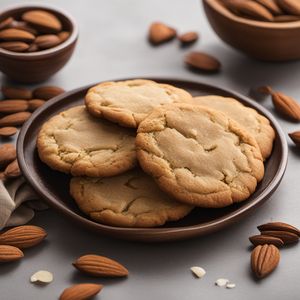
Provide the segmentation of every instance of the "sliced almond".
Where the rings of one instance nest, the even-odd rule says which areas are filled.
[[[226,286],[229,282],[229,280],[224,278],[220,278],[216,280],[215,285],[216,285],[220,287],[222,287]]]
[[[18,112],[4,117],[0,119],[0,127],[11,126],[17,126],[21,125],[30,118],[31,114],[30,112]]]
[[[26,99],[24,100],[32,99],[32,94],[31,90],[27,89],[28,88],[14,87],[5,86],[3,87],[2,88],[2,92],[5,98],[12,99]]]
[[[8,164],[16,159],[16,149],[14,145],[12,144],[4,144],[0,146],[0,167],[6,167]]]
[[[46,49],[51,48],[55,46],[56,46],[61,43],[61,41],[57,35],[52,34],[48,34],[46,35],[42,35],[38,36],[35,40],[35,43],[39,49]]]
[[[149,33],[148,36],[149,40],[152,44],[157,45],[164,43],[173,39],[176,37],[176,31],[174,28],[170,27],[167,25],[160,22],[156,22],[152,23],[149,29]]]
[[[62,30],[62,25],[59,19],[53,14],[47,11],[41,10],[31,10],[26,12],[22,15],[22,19],[27,22],[40,31],[46,33],[56,33]]]
[[[38,99],[48,100],[61,94],[65,92],[65,90],[59,87],[55,86],[41,86],[43,87],[36,88],[33,92],[34,97]]]
[[[193,274],[199,278],[201,278],[205,276],[206,272],[202,267],[194,266],[195,267],[191,267],[191,270]]]
[[[13,113],[19,112],[26,111],[29,107],[28,101],[24,100],[2,100],[4,101],[0,101],[0,113],[8,114]]]
[[[4,42],[0,43],[0,48],[2,48],[9,51],[18,52],[23,52],[29,49],[29,45],[23,42],[11,41],[13,42]]]
[[[30,282],[34,283],[43,284],[47,284],[52,282],[53,280],[53,274],[51,272],[44,270],[40,270],[33,274],[30,278]]]
[[[0,263],[15,261],[20,259],[25,256],[24,255],[22,251],[18,248],[13,246],[7,245],[0,245]]]
[[[220,70],[221,66],[221,64],[218,59],[208,54],[201,52],[191,52],[186,55],[185,59],[185,63],[189,66],[193,68],[200,69],[198,70],[209,72],[216,72]]]
[[[102,290],[103,286],[99,284],[85,283],[83,284],[77,284],[65,289],[60,296],[59,300],[85,300],[90,299],[100,292]]]
[[[17,159],[16,158],[13,162],[9,163],[5,170],[4,169],[4,174],[5,178],[15,178],[21,176],[21,171],[19,167]]]
[[[13,127],[3,127],[1,128],[0,129],[0,136],[3,137],[9,137],[15,135],[17,132],[17,128]]]
[[[32,42],[35,38],[36,37],[32,34],[26,31],[18,29],[8,28],[10,29],[5,29],[1,31],[0,32],[0,39],[6,41],[15,41],[28,42]]]

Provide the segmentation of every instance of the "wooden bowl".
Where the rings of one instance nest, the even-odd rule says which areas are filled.
[[[68,31],[71,33],[69,38],[59,45],[49,49],[28,53],[13,52],[0,48],[0,70],[10,78],[16,81],[24,83],[34,83],[44,81],[57,72],[66,64],[72,55],[74,49],[78,38],[78,28],[73,18],[61,9],[54,8],[44,5],[17,5],[3,10],[0,15],[0,22],[8,17],[19,17],[26,11],[34,9],[39,9],[47,11],[55,15],[59,18],[63,25],[64,30]]]
[[[256,208],[269,199],[280,183],[286,168],[288,151],[286,139],[279,125],[271,113],[258,104],[246,97],[234,92],[205,84],[180,80],[154,78],[155,81],[174,85],[185,89],[195,95],[207,95],[212,94],[236,98],[240,102],[255,109],[269,119],[276,133],[272,154],[265,164],[265,175],[263,179],[258,185],[256,191],[246,201],[220,209],[210,209],[196,208],[187,216],[178,222],[169,222],[162,227],[154,228],[130,228],[109,226],[95,222],[81,212],[70,195],[69,190],[70,176],[51,169],[39,159],[36,148],[36,138],[41,127],[49,118],[70,107],[83,104],[85,95],[89,86],[65,93],[48,101],[43,106],[33,113],[32,117],[23,125],[18,138],[17,145],[18,162],[24,176],[40,196],[44,200],[55,209],[79,224],[99,233],[118,238],[151,242],[177,240],[208,234],[222,229],[229,225],[238,223]]]
[[[219,37],[226,43],[250,56],[260,59],[270,61],[285,61],[300,59],[300,21],[281,23],[264,22],[243,18],[235,15],[222,5],[220,0],[203,0],[203,3],[206,15],[212,27]]]

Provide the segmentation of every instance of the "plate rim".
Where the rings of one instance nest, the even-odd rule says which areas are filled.
[[[281,182],[287,166],[288,156],[288,147],[284,132],[274,116],[264,107],[247,96],[219,85],[212,85],[204,82],[200,82],[192,80],[167,77],[132,77],[124,79],[117,79],[101,81],[93,84],[89,84],[69,91],[57,96],[52,99],[47,101],[43,106],[34,111],[30,119],[24,123],[19,133],[17,140],[17,156],[20,168],[24,177],[30,184],[40,197],[45,200],[47,204],[77,223],[93,230],[102,230],[102,233],[107,235],[111,233],[118,234],[125,232],[126,234],[143,235],[150,237],[153,235],[171,233],[196,231],[200,230],[199,235],[211,232],[217,231],[219,227],[226,227],[231,224],[237,219],[249,213],[255,208],[264,203],[268,199],[267,195],[271,196]],[[280,164],[273,178],[266,188],[252,201],[237,209],[223,216],[210,221],[199,224],[180,227],[158,228],[141,228],[119,227],[97,223],[84,216],[79,215],[60,203],[51,200],[52,197],[40,189],[37,183],[31,176],[24,155],[24,143],[28,130],[40,114],[49,108],[62,100],[102,82],[111,81],[131,80],[138,78],[147,79],[159,82],[166,81],[173,82],[174,84],[199,85],[204,86],[208,89],[212,89],[217,90],[244,100],[246,103],[262,112],[270,121],[278,136],[282,151]]]

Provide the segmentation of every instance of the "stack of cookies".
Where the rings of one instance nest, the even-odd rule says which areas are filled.
[[[264,161],[271,154],[275,133],[268,120],[253,109],[246,107],[234,99],[215,96],[205,96],[193,98],[187,91],[168,85],[140,79],[136,80],[102,83],[88,90],[85,100],[85,106],[72,107],[47,121],[40,130],[37,141],[38,152],[41,160],[53,169],[73,175],[70,184],[70,192],[80,209],[92,219],[101,223],[114,226],[135,227],[153,227],[162,225],[168,221],[175,221],[184,217],[195,207],[221,208],[247,199],[255,190],[258,182],[264,177]]]

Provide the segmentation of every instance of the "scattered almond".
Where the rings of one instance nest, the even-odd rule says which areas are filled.
[[[42,10],[32,10],[26,12],[22,15],[22,19],[27,22],[40,31],[46,33],[56,33],[62,30],[62,25],[59,19],[53,14],[49,12]]]
[[[43,270],[41,270],[33,274],[30,278],[30,282],[32,283],[43,284],[47,284],[52,282],[53,280],[53,274],[51,272]]]
[[[18,29],[8,28],[10,29],[5,29],[1,31],[0,32],[0,40],[9,41],[15,41],[28,42],[32,42],[35,38],[36,37],[32,34],[26,31]]]
[[[282,240],[285,245],[288,244],[297,243],[299,240],[299,236],[296,234],[291,232],[285,231],[274,230],[274,231],[269,230],[268,232],[267,230],[261,232],[262,235],[266,235],[279,238]]]
[[[255,246],[260,245],[268,244],[272,244],[276,246],[277,247],[281,247],[285,244],[284,243],[280,238],[264,235],[257,235],[249,237],[250,242]]]
[[[42,35],[38,36],[35,40],[35,43],[39,49],[46,49],[51,48],[61,43],[61,42],[60,38],[56,35],[52,34],[48,34],[46,35]]]
[[[282,93],[278,92],[272,92],[272,99],[275,109],[280,113],[285,116],[294,121],[300,121],[300,105],[292,98]]]
[[[91,255],[86,255],[82,256],[76,260],[73,264],[74,267],[83,272],[93,276],[100,277],[123,277],[128,275],[128,270],[124,266],[117,262],[113,260],[103,256],[95,255],[89,254]]]
[[[97,294],[102,290],[103,286],[99,284],[85,283],[83,284],[77,284],[65,289],[61,295],[59,299],[60,300],[86,300],[91,298]]]
[[[40,107],[41,106],[45,103],[45,100],[37,99],[33,99],[28,101],[29,107],[29,111],[33,111]]]
[[[273,271],[277,266],[280,260],[280,253],[277,247],[273,245],[257,245],[252,252],[251,257],[251,267],[253,272],[257,278],[261,278],[265,277]]]
[[[234,283],[227,283],[226,286],[227,289],[232,289],[236,287],[236,284]]]
[[[196,32],[190,31],[192,32],[187,32],[179,36],[178,37],[179,41],[183,44],[181,45],[189,45],[197,41],[198,39],[198,33]]]
[[[4,42],[0,43],[0,48],[2,48],[9,51],[19,52],[23,52],[29,49],[29,45],[23,42],[13,41],[11,42]]]
[[[155,22],[151,24],[149,31],[149,36],[148,34],[149,40],[150,42],[155,45],[159,45],[160,44],[171,40],[176,37],[176,30],[160,22]]]
[[[196,266],[192,267],[190,269],[194,275],[198,277],[199,278],[201,278],[205,276],[206,272],[203,268]]]
[[[267,86],[262,86],[257,88],[257,91],[260,93],[267,95],[271,95],[272,93],[273,92],[271,87],[266,85]]]
[[[18,248],[10,245],[0,245],[0,263],[15,261],[20,259],[25,256],[24,255],[22,251]]]
[[[17,159],[16,158],[13,162],[9,163],[4,172],[5,179],[6,178],[15,178],[21,176],[21,171],[19,167]]]
[[[30,112],[19,112],[1,118],[0,121],[0,127],[11,126],[17,126],[21,125],[30,118],[31,114]]]
[[[44,240],[47,235],[46,231],[40,227],[32,225],[25,225],[21,226],[18,226],[8,230],[0,235],[0,245],[11,245],[22,249],[32,247],[38,244]]]
[[[295,131],[297,132],[289,133],[289,135],[290,137],[295,144],[296,146],[300,147],[300,131]]]
[[[222,287],[226,286],[229,282],[229,280],[224,278],[220,278],[216,280],[215,285],[216,285],[220,287]]]
[[[10,99],[26,99],[24,100],[32,99],[32,91],[26,88],[14,87],[5,86],[7,87],[2,87],[2,94],[3,94],[5,98]]]
[[[28,101],[24,100],[2,100],[4,101],[0,101],[0,113],[2,113],[6,114],[19,112],[26,111],[29,107]]]
[[[278,5],[285,11],[290,14],[293,15],[300,16],[300,4],[299,0],[277,0]]]
[[[3,127],[1,128],[0,129],[0,136],[3,137],[9,137],[15,135],[17,132],[17,128],[13,127]]]
[[[300,230],[297,228],[289,224],[282,222],[271,222],[267,223],[260,225],[257,227],[259,231],[270,231],[268,230],[275,231],[284,231],[293,233],[299,236],[300,238]]]
[[[2,144],[4,145],[0,146],[0,165],[1,167],[5,167],[11,162],[16,159],[16,150],[14,145],[10,144]]]
[[[191,52],[186,55],[185,59],[185,63],[189,66],[203,71],[211,72],[215,72],[219,71],[221,67],[221,63],[214,57],[205,53],[201,52]]]
[[[36,88],[33,92],[33,96],[38,99],[48,100],[65,92],[66,91],[61,88],[56,86],[41,86],[43,87]]]

